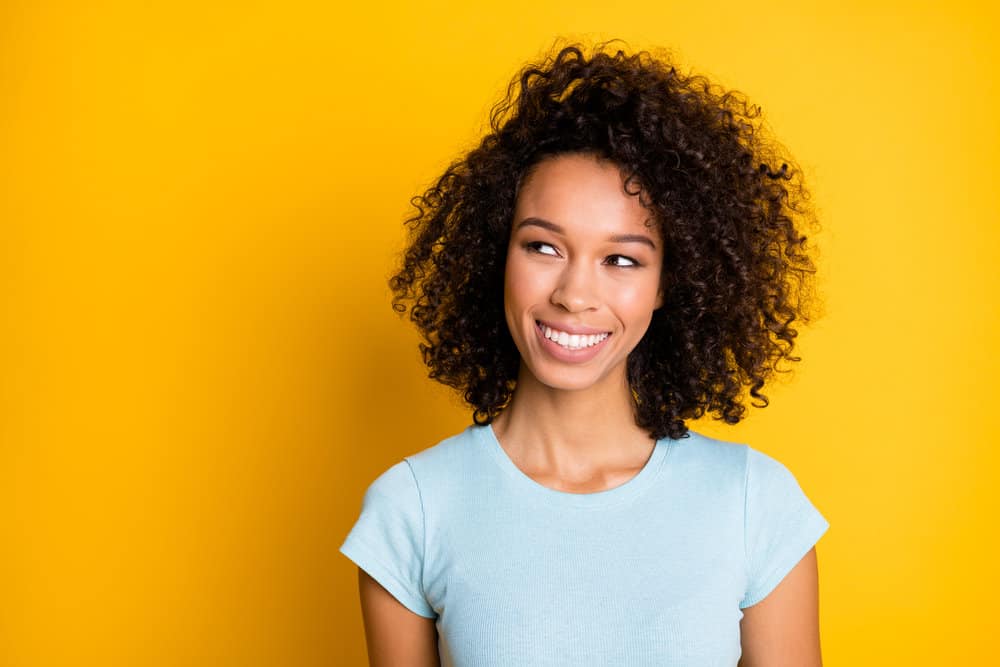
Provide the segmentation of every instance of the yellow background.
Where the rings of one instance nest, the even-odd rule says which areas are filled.
[[[13,667],[52,665],[361,665],[365,656],[353,565],[337,552],[370,481],[390,464],[466,426],[469,415],[449,393],[425,380],[411,329],[390,310],[385,281],[402,241],[409,200],[480,135],[490,106],[516,69],[562,36],[588,39],[622,37],[634,46],[670,46],[681,62],[749,95],[807,172],[824,227],[819,236],[826,316],[801,337],[804,360],[793,379],[771,388],[772,405],[733,429],[707,423],[695,429],[751,444],[785,462],[832,526],[820,543],[822,643],[828,665],[974,665],[996,658],[997,422],[998,254],[996,16],[976,2],[651,2],[369,3],[36,2],[0,3],[0,664]]]

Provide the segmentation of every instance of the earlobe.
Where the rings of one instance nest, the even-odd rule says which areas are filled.
[[[658,310],[663,306],[664,302],[664,294],[662,289],[658,291],[654,307],[654,310]]]

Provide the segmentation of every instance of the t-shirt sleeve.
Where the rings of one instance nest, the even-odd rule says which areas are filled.
[[[422,579],[424,548],[424,520],[421,500],[416,480],[408,463],[404,460],[386,471],[370,485],[364,496],[360,515],[341,547],[340,551],[378,582],[401,603],[416,614],[429,618],[437,617],[423,593]]]
[[[739,605],[742,610],[764,599],[808,552],[829,527],[829,523],[811,503],[792,474],[782,463],[767,455],[748,447],[745,494],[744,532],[748,574],[745,596]]]

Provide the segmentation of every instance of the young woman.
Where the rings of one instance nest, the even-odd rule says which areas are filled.
[[[813,268],[802,229],[813,221],[799,173],[777,145],[762,139],[757,110],[742,95],[718,89],[700,76],[681,75],[664,57],[616,52],[601,44],[590,52],[574,45],[521,72],[491,116],[491,132],[414,202],[413,237],[392,286],[397,310],[407,310],[425,338],[421,348],[432,377],[460,390],[473,410],[474,426],[395,465],[370,484],[359,519],[340,550],[358,565],[362,607],[371,665],[767,665],[820,665],[816,543],[829,525],[782,464],[746,445],[717,441],[688,430],[685,422],[709,413],[731,424],[744,417],[746,400],[764,407],[763,385],[782,362],[793,361],[794,320],[805,318]]]

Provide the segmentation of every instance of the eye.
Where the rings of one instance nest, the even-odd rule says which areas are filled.
[[[553,246],[547,243],[539,241],[535,241],[533,242],[529,242],[525,244],[525,248],[530,252],[551,256],[558,256],[558,253]]]
[[[606,263],[613,266],[624,267],[636,267],[640,266],[639,262],[629,257],[622,255],[611,255],[606,259]]]

